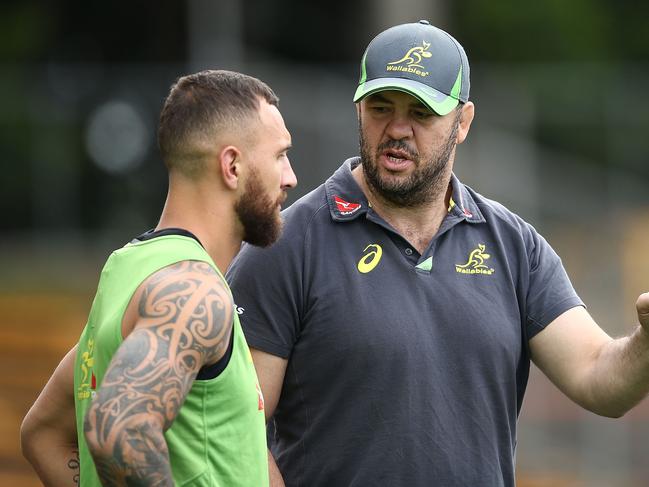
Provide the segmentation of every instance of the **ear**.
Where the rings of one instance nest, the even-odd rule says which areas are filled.
[[[357,118],[360,122],[361,112],[361,103],[360,101],[356,103],[355,102],[355,106],[357,115]]]
[[[456,140],[457,144],[461,144],[466,138],[469,132],[470,127],[474,117],[474,112],[475,108],[473,102],[467,101],[461,108],[462,112],[460,116],[460,120],[458,130],[457,138]]]
[[[240,165],[241,159],[241,151],[235,146],[230,145],[223,148],[219,154],[219,167],[225,186],[233,190],[237,188],[239,181],[241,169]]]

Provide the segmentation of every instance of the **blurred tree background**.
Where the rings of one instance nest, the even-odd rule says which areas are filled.
[[[469,0],[453,3],[453,24],[463,36],[465,46],[475,62],[529,67],[525,81],[541,112],[539,116],[542,122],[533,135],[546,146],[583,156],[593,163],[619,165],[638,172],[645,178],[649,173],[649,166],[644,161],[649,148],[645,135],[649,126],[649,118],[646,114],[646,70],[649,59],[649,30],[646,19],[649,14],[649,4],[630,0],[615,2],[603,0],[577,0],[570,2],[551,0],[521,4],[512,0],[489,2],[482,0]],[[634,122],[633,131],[626,133],[627,150],[609,155],[606,145],[612,110],[617,116],[614,123]],[[503,87],[502,94],[506,104],[507,87]],[[640,83],[634,83],[639,73],[643,72]]]
[[[154,218],[164,197],[164,175],[157,165],[154,138],[157,113],[170,82],[187,70],[192,29],[188,2],[159,1],[154,7],[143,1],[90,4],[76,0],[55,2],[7,1],[0,6],[0,62],[3,105],[0,115],[0,145],[6,169],[0,185],[0,194],[3,210],[2,230],[8,232],[66,228],[92,230],[105,227],[113,203],[120,200],[143,208],[149,220]],[[647,98],[644,81],[635,84],[633,71],[645,71],[649,55],[648,4],[632,1],[576,0],[568,3],[557,0],[520,4],[511,0],[467,0],[460,2],[431,2],[435,7],[418,9],[440,14],[441,23],[465,45],[475,73],[484,65],[516,67],[515,80],[504,81],[497,94],[499,105],[513,102],[508,95],[515,82],[523,85],[539,111],[532,136],[543,145],[580,156],[595,164],[621,166],[647,178],[649,167],[643,160],[648,148],[649,115],[641,107]],[[290,66],[314,66],[352,81],[356,75],[356,65],[367,40],[385,26],[378,22],[372,26],[373,10],[387,2],[330,2],[325,6],[292,0],[245,0],[237,3],[236,34],[241,61],[272,60]],[[146,149],[143,159],[115,172],[94,165],[86,142],[89,121],[98,105],[116,95],[137,104],[145,127]],[[610,149],[611,112],[625,135],[616,150]],[[473,97],[479,104],[485,90],[473,80]],[[213,18],[214,29],[222,29],[227,20]],[[402,11],[404,18],[418,19],[417,9],[411,15]],[[221,13],[217,3],[209,13]],[[51,191],[57,205],[46,195]],[[343,92],[331,95],[346,98]]]

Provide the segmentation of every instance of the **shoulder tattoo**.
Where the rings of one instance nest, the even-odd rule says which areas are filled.
[[[135,479],[142,475],[158,475],[168,469],[168,457],[162,432],[171,426],[202,365],[212,363],[222,356],[228,345],[233,315],[233,302],[226,283],[209,264],[197,261],[184,261],[167,267],[156,273],[144,282],[137,306],[138,312],[137,324],[115,354],[86,418],[84,428],[89,445],[95,445],[101,454],[93,453],[100,475],[110,472],[112,477],[118,472],[138,485]]]

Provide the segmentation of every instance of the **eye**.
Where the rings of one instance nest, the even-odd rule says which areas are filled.
[[[371,106],[370,109],[373,113],[377,114],[381,114],[388,113],[390,107],[378,105],[373,105],[375,106]]]
[[[433,113],[427,110],[416,110],[413,112],[415,117],[416,118],[420,120],[426,120],[430,118],[434,115]]]

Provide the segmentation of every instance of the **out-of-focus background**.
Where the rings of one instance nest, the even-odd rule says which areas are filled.
[[[39,484],[19,452],[19,422],[65,351],[75,343],[89,309],[100,268],[108,252],[155,225],[166,194],[166,178],[155,145],[156,119],[169,86],[180,75],[207,67],[242,70],[266,80],[281,97],[281,108],[295,145],[290,155],[300,183],[288,202],[316,187],[349,156],[357,154],[357,128],[352,100],[361,54],[372,36],[391,25],[425,18],[452,33],[465,46],[471,63],[472,96],[477,114],[468,141],[458,149],[456,171],[462,180],[488,196],[500,201],[533,223],[560,253],[578,291],[599,323],[612,335],[628,334],[635,322],[635,298],[649,287],[649,163],[649,2],[591,0],[520,2],[513,0],[359,0],[355,2],[308,2],[297,0],[218,0],[105,2],[4,0],[0,7],[0,371],[0,485],[31,486]],[[643,403],[621,420],[601,419],[572,405],[534,369],[519,424],[518,477],[519,486],[649,486],[649,403]]]

